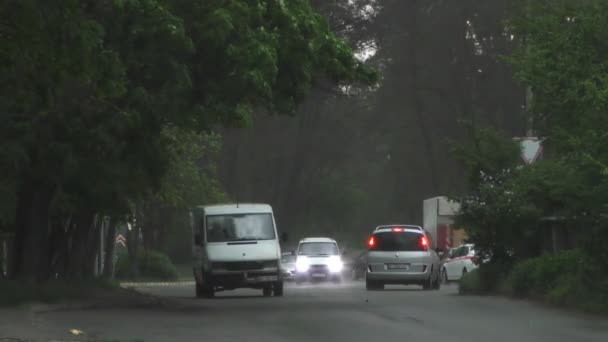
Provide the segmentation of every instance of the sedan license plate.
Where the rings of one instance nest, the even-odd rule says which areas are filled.
[[[407,270],[408,270],[410,265],[408,264],[387,264],[387,268],[390,269]]]

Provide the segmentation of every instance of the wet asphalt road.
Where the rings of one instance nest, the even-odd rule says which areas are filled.
[[[172,298],[172,305],[155,308],[64,310],[55,312],[15,313],[6,319],[8,311],[0,310],[0,337],[14,337],[63,340],[114,339],[121,341],[255,341],[273,342],[306,341],[445,341],[455,342],[490,341],[549,341],[553,342],[608,341],[608,319],[568,312],[525,302],[493,297],[477,297],[459,296],[455,285],[446,286],[439,291],[423,291],[418,287],[389,287],[383,292],[367,292],[361,282],[338,285],[288,285],[283,298],[263,298],[260,291],[244,290],[222,293],[214,300],[193,299],[193,288],[189,286],[149,287],[139,291]],[[88,337],[71,335],[68,329],[77,329],[86,333]]]

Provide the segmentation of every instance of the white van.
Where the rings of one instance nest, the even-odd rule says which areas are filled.
[[[266,204],[226,204],[224,205],[200,206],[193,209],[190,214],[193,237],[193,267],[197,297],[213,297],[215,292],[240,288],[262,289],[265,297],[273,294],[277,296],[283,296],[283,282],[280,265],[281,253],[280,244],[272,208]]]

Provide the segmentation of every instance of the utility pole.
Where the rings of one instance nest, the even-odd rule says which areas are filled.
[[[532,86],[527,86],[526,91],[525,107],[527,116],[526,129],[526,137],[534,137],[534,117],[532,112],[530,109],[532,104],[533,96]]]

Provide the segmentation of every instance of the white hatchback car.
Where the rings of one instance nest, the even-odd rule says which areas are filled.
[[[341,254],[337,243],[334,239],[322,237],[315,237],[302,239],[299,243],[296,254],[297,256],[295,266],[296,270],[295,279],[297,284],[307,281],[317,280],[318,279],[331,280],[335,282],[342,282],[342,277],[343,263],[341,258]]]
[[[451,281],[457,281],[461,279],[463,275],[477,268],[480,263],[475,251],[475,246],[472,244],[464,244],[452,250],[450,254],[443,263],[441,271],[441,278],[444,283]]]
[[[429,239],[421,227],[404,225],[378,226],[368,241],[368,246],[366,280],[366,290],[382,290],[386,284],[415,285],[422,285],[424,290],[436,289],[440,288],[439,258],[436,252],[430,248]]]

